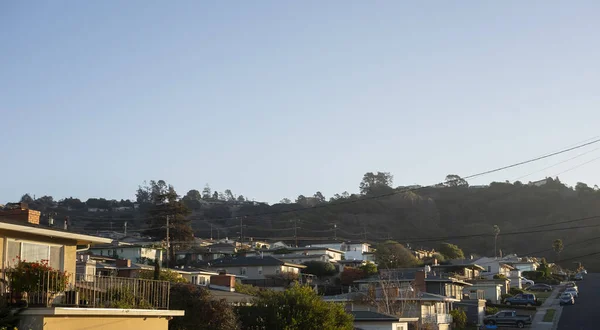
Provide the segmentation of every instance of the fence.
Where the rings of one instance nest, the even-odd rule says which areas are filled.
[[[169,309],[170,282],[135,278],[128,278],[94,275],[76,276],[72,274],[68,275],[63,272],[53,271],[30,271],[26,273],[7,272],[4,291],[7,295],[9,304],[16,305],[23,305],[43,307],[57,306],[95,308],[151,309]]]

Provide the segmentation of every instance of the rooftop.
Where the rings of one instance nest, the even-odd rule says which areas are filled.
[[[348,312],[353,315],[355,321],[371,321],[392,322],[398,322],[399,318],[398,317],[385,314],[372,311],[350,311],[352,312]]]
[[[29,234],[54,238],[68,239],[76,241],[76,245],[99,244],[112,243],[111,239],[82,234],[75,233],[65,230],[37,225],[22,221],[15,221],[2,218],[0,222],[0,230],[4,230],[18,232],[25,232]]]
[[[278,266],[282,265],[291,266],[299,268],[304,268],[307,266],[288,263],[272,256],[266,256],[262,257],[256,256],[237,256],[239,257],[224,258],[216,259],[209,263],[211,268],[216,268],[221,266],[225,267],[238,266]]]

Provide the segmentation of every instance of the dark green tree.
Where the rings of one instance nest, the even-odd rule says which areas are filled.
[[[332,276],[336,274],[337,272],[334,265],[330,262],[316,261],[308,261],[303,264],[307,267],[301,271],[305,274],[310,274],[314,275],[318,277],[323,277]]]
[[[388,172],[366,172],[360,184],[360,190],[361,194],[365,195],[372,194],[380,194],[387,193],[393,191],[392,187],[393,181],[393,175]]]
[[[293,285],[292,287],[282,292],[267,290],[258,293],[258,298],[253,302],[253,306],[239,307],[239,312],[242,329],[271,329],[294,330],[350,330],[354,329],[352,316],[345,312],[343,305],[326,302],[309,286]]]
[[[180,201],[174,188],[160,179],[158,182],[150,181],[149,191],[151,191],[152,203],[147,212],[149,228],[146,230],[146,234],[154,238],[166,241],[167,227],[167,218],[169,225],[169,238],[172,243],[167,248],[170,263],[169,267],[173,267],[175,264],[174,250],[187,246],[185,242],[193,240],[193,232],[190,225],[190,221],[187,217],[190,212],[183,202]]]
[[[170,299],[170,309],[177,310],[184,310],[186,314],[182,317],[177,317],[169,321],[169,330],[234,330],[239,329],[237,317],[232,307],[223,300],[217,300],[212,298],[208,290],[200,286],[188,284],[175,284],[171,286]]]
[[[464,259],[464,252],[456,245],[448,243],[443,243],[438,247],[438,252],[447,259]]]
[[[397,268],[412,267],[417,265],[418,261],[411,251],[398,242],[392,241],[387,241],[377,245],[374,255],[380,269],[392,269]]]

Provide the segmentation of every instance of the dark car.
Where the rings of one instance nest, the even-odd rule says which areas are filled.
[[[505,304],[508,305],[516,305],[533,306],[538,305],[537,297],[533,294],[518,294],[514,296],[506,299],[505,300]]]
[[[484,318],[484,324],[488,325],[509,326],[515,326],[518,328],[523,328],[527,325],[532,324],[532,320],[530,315],[519,315],[514,311],[501,311],[493,315],[488,316]]]
[[[537,292],[549,292],[553,290],[553,287],[549,285],[540,283],[537,283],[527,288],[528,291]]]

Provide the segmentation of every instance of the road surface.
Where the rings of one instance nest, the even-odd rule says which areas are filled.
[[[598,304],[600,301],[600,274],[589,274],[584,276],[584,280],[576,282],[579,288],[579,298],[576,299],[575,305],[571,306],[564,306],[558,326],[558,330],[589,330],[600,329],[600,319],[598,313]]]

